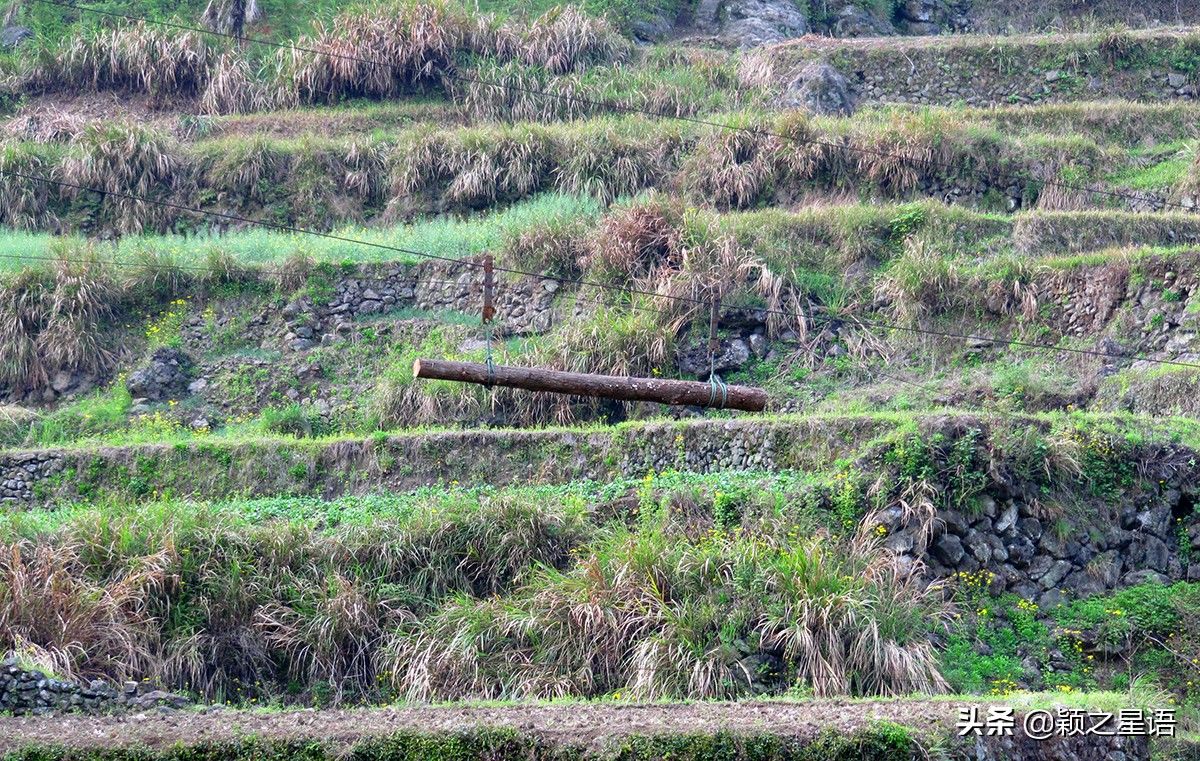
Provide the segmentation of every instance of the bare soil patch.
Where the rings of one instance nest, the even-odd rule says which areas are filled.
[[[190,745],[251,737],[281,740],[320,740],[336,746],[348,746],[360,740],[402,731],[453,732],[489,727],[511,728],[556,742],[585,743],[593,748],[613,739],[636,735],[730,732],[810,738],[827,728],[850,733],[880,719],[900,723],[936,736],[950,731],[962,701],[895,700],[654,704],[539,704],[502,706],[435,706],[337,710],[249,711],[209,709],[103,717],[67,716],[0,718],[0,753],[31,745],[63,744],[75,747],[169,746],[178,743]]]

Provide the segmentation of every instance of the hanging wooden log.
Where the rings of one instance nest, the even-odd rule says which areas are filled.
[[[606,398],[624,401],[645,401],[676,405],[710,406],[756,412],[765,410],[767,393],[760,388],[726,385],[723,391],[706,382],[650,378],[637,378],[576,373],[534,368],[495,366],[490,370],[486,364],[465,362],[417,359],[413,366],[413,377],[509,387],[527,390]]]

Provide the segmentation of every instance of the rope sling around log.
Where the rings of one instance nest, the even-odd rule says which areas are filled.
[[[533,368],[500,366],[492,364],[439,360],[417,359],[413,366],[413,378],[444,380],[573,395],[606,398],[623,401],[647,401],[672,405],[713,406],[714,398],[712,383],[708,382],[598,375]],[[760,388],[730,385],[725,387],[723,408],[754,412],[766,410],[767,394]]]

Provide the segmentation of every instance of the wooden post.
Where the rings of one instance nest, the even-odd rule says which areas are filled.
[[[482,315],[482,323],[487,324],[492,322],[496,311],[493,303],[494,285],[494,261],[492,255],[488,254],[484,260],[483,302]]]
[[[535,368],[495,366],[490,374],[487,364],[478,363],[418,359],[413,363],[414,378],[436,379],[517,388],[527,390],[606,398],[624,401],[645,401],[676,405],[708,406],[757,412],[765,409],[768,397],[763,389],[741,386],[726,386],[724,393],[705,382],[611,376],[567,372]]]

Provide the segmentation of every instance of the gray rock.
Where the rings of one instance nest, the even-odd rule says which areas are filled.
[[[671,20],[661,15],[656,14],[647,19],[640,19],[631,23],[631,30],[637,39],[648,42],[656,42],[662,40],[675,28]]]
[[[0,46],[9,49],[14,48],[24,41],[33,37],[34,33],[30,28],[18,25],[9,25],[0,30]]]
[[[972,529],[967,534],[963,541],[963,545],[971,555],[973,557],[982,564],[988,563],[991,559],[991,548],[986,536],[980,532]]]
[[[1008,551],[1009,557],[1012,562],[1019,567],[1023,567],[1033,559],[1036,553],[1036,549],[1031,540],[1023,536],[1019,536],[1009,541],[1005,546]]]
[[[1083,598],[1101,594],[1106,591],[1103,581],[1095,575],[1082,570],[1078,570],[1071,573],[1062,583],[1062,588],[1068,590],[1077,598]]]
[[[816,115],[851,115],[856,109],[856,100],[844,75],[828,63],[814,62],[807,65],[780,96],[779,105],[784,108],[802,108]]]
[[[778,43],[804,34],[808,31],[807,20],[793,0],[729,0],[725,6],[726,21],[720,35],[725,42],[743,49]]]
[[[1041,577],[1039,581],[1043,589],[1051,589],[1056,587],[1061,583],[1072,570],[1072,564],[1063,560],[1056,560],[1050,567]]]
[[[852,4],[846,4],[839,13],[834,28],[837,37],[865,37],[891,35],[893,31],[891,25],[860,6]]]
[[[1057,589],[1052,589],[1042,594],[1038,599],[1038,606],[1043,610],[1049,610],[1059,605],[1066,600],[1061,590]]]
[[[944,533],[934,541],[932,550],[935,557],[949,568],[954,568],[959,565],[964,558],[966,552],[959,537],[949,533]]]
[[[888,536],[884,543],[885,548],[897,554],[905,554],[910,553],[914,549],[915,543],[913,536],[907,532],[898,532]]]
[[[1143,555],[1143,567],[1159,571],[1166,571],[1170,558],[1169,548],[1162,540],[1155,536],[1147,536],[1142,539]]]
[[[1134,586],[1147,583],[1167,584],[1170,580],[1164,575],[1155,571],[1147,569],[1129,571],[1121,580],[1122,586]]]
[[[1040,539],[1043,533],[1043,528],[1041,523],[1038,519],[1030,517],[1021,519],[1017,522],[1017,527],[1019,532],[1036,542]]]
[[[131,395],[136,398],[158,401],[182,397],[185,393],[190,382],[190,375],[193,363],[190,357],[180,350],[168,347],[161,347],[155,351],[146,364],[131,373],[127,378],[126,385]]]
[[[994,530],[998,533],[1003,534],[1016,525],[1018,516],[1018,509],[1015,503],[1008,503],[1001,511],[994,524]]]
[[[749,344],[740,338],[729,341],[722,341],[720,349],[710,362],[707,345],[693,347],[677,356],[677,364],[683,374],[707,378],[711,365],[718,374],[739,369],[749,361],[751,354]]]
[[[956,511],[948,510],[943,512],[939,513],[939,518],[944,527],[945,532],[961,536],[965,536],[970,531],[970,525],[964,515]]]
[[[1039,580],[1053,565],[1055,561],[1052,557],[1045,555],[1036,555],[1029,564],[1027,571],[1028,575],[1031,580]]]
[[[50,386],[58,393],[65,393],[71,389],[76,385],[76,380],[73,374],[65,370],[61,370],[55,374]]]

